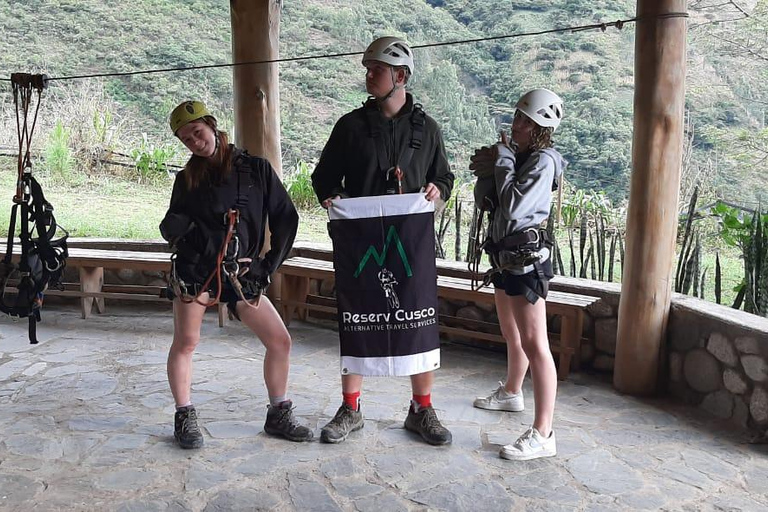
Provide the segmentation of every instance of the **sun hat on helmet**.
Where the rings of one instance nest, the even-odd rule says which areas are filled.
[[[537,124],[543,127],[552,127],[554,132],[562,120],[563,114],[563,101],[556,93],[544,88],[540,88],[529,91],[521,97],[515,106],[516,109],[521,111]]]
[[[170,119],[170,128],[175,135],[180,128],[193,121],[206,117],[213,117],[204,104],[199,101],[185,101],[180,104],[171,112]]]
[[[412,51],[408,44],[402,39],[397,37],[387,36],[376,39],[372,42],[365,51],[362,58],[363,65],[372,60],[382,62],[391,66],[399,67],[406,66],[411,76],[414,72],[414,63]]]

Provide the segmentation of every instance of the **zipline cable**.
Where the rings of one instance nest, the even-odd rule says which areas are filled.
[[[689,14],[685,12],[673,12],[657,15],[636,17],[623,20],[560,28],[537,31],[452,41],[412,45],[413,49],[427,48],[467,44],[559,33],[574,33],[591,30],[600,30],[604,32],[609,27],[614,27],[620,30],[627,24],[652,19],[689,18]],[[301,56],[245,62],[179,67],[175,67],[119,72],[98,73],[56,77],[49,77],[48,81],[62,81],[79,79],[116,77],[210,69],[263,64],[283,63],[334,58],[362,55],[364,51]],[[4,78],[0,81],[10,81]]]

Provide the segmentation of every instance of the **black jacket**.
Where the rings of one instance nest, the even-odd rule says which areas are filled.
[[[237,230],[239,241],[238,258],[253,258],[249,272],[243,277],[264,283],[286,258],[292,246],[298,228],[298,214],[283,185],[267,160],[249,155],[244,151],[233,147],[231,172],[218,184],[202,185],[193,190],[187,190],[183,170],[176,176],[169,209],[160,226],[162,236],[177,247],[176,267],[180,278],[189,283],[200,283],[215,269],[216,259],[226,235],[225,213],[231,208],[235,208],[240,193],[244,206],[240,207],[240,219]],[[270,229],[270,249],[262,259],[258,257],[264,245],[267,221]]]
[[[375,100],[369,100],[361,107],[343,116],[336,124],[312,175],[312,184],[319,201],[338,195],[342,197],[356,197],[386,194],[386,169],[380,169],[377,144],[383,144],[388,167],[393,167],[398,163],[401,152],[408,147],[412,136],[411,115],[414,104],[412,95],[406,94],[406,104],[396,117],[389,120],[378,111]],[[428,183],[433,182],[440,191],[443,201],[449,198],[453,187],[454,177],[450,170],[440,129],[436,122],[427,114],[424,125],[422,147],[414,151],[410,164],[404,168],[403,193],[416,193]]]

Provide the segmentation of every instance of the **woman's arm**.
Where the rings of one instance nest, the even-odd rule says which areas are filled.
[[[159,225],[159,229],[162,237],[169,242],[171,246],[175,246],[179,239],[191,230],[194,225],[191,218],[187,214],[182,211],[183,198],[185,194],[185,186],[183,176],[179,172],[174,182],[169,208],[164,218]]]
[[[519,173],[515,171],[515,154],[507,147],[499,145],[494,177],[499,201],[499,209],[506,220],[513,223],[512,230],[524,229],[539,224],[545,220],[549,213],[552,183],[555,173],[555,162],[552,157],[540,151],[534,152],[524,164]]]
[[[297,233],[299,217],[294,205],[281,181],[267,161],[263,160],[268,169],[264,169],[266,183],[265,196],[267,207],[270,236],[270,249],[261,261],[262,271],[268,275],[272,274],[286,258],[293,245]]]

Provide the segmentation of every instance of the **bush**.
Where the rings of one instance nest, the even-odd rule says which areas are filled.
[[[284,182],[289,195],[297,208],[310,208],[317,207],[318,203],[316,195],[312,186],[311,178],[312,170],[308,164],[303,160],[299,160],[291,172],[285,178]]]
[[[143,133],[141,143],[139,147],[131,151],[131,155],[134,160],[136,168],[139,174],[139,183],[157,183],[163,179],[167,179],[169,175],[167,165],[168,161],[173,159],[176,155],[176,150],[172,147],[164,145],[157,147],[149,143],[146,133]]]
[[[61,121],[57,122],[50,134],[43,152],[45,160],[44,168],[48,171],[53,179],[61,182],[68,183],[72,180],[75,161],[69,146],[70,130],[63,125]]]

